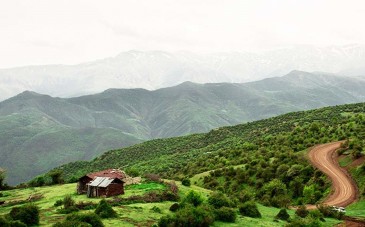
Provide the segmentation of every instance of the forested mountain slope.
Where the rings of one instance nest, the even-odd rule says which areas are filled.
[[[222,83],[218,84],[196,84],[189,82],[173,87],[150,91],[142,89],[111,89],[99,94],[66,99],[62,98],[56,98],[31,92],[25,92],[0,103],[0,166],[8,170],[8,182],[14,184],[24,181],[55,166],[72,161],[81,160],[89,160],[100,154],[106,150],[124,147],[149,139],[179,136],[194,133],[207,132],[214,128],[262,119],[293,111],[311,109],[326,106],[365,101],[365,80],[320,73],[310,73],[294,71],[285,76],[267,79],[260,81],[241,84]]]

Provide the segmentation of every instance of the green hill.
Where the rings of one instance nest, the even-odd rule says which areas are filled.
[[[352,154],[357,153],[359,157],[363,154],[365,134],[365,103],[329,107],[308,111],[291,113],[272,118],[235,126],[218,128],[204,134],[197,134],[181,137],[152,140],[126,148],[109,151],[89,162],[74,162],[57,168],[64,172],[66,179],[72,180],[88,172],[108,168],[121,168],[142,173],[158,173],[167,178],[181,179],[210,170],[216,170],[207,175],[202,179],[204,187],[238,196],[244,190],[257,190],[256,198],[265,200],[266,205],[274,205],[283,202],[292,204],[313,203],[321,200],[329,191],[330,184],[324,175],[313,169],[304,156],[306,149],[316,144],[340,140],[351,139],[346,151]],[[268,197],[262,186],[270,183],[274,187],[276,183],[282,186],[285,195],[275,202],[272,196]],[[306,187],[312,187],[313,194],[318,193],[313,197],[307,198],[304,192]],[[364,185],[360,185],[360,190],[364,191]]]
[[[222,83],[218,84],[196,84],[187,82],[177,86],[151,91],[140,89],[110,89],[102,93],[98,94],[66,99],[62,98],[56,98],[31,92],[25,92],[0,103],[0,167],[7,169],[7,183],[16,184],[25,181],[54,167],[71,161],[84,160],[90,160],[107,150],[125,147],[150,139],[179,136],[195,133],[207,132],[214,128],[242,123],[266,118],[293,111],[311,109],[325,106],[365,101],[365,80],[318,73],[310,73],[295,71],[285,76],[260,81],[241,84]],[[123,165],[129,165],[135,162],[126,161]],[[184,149],[178,143],[175,149]],[[149,159],[150,155],[144,155],[145,159]],[[196,149],[201,149],[200,144]]]

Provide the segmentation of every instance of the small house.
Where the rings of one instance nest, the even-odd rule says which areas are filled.
[[[125,180],[124,179],[128,176],[123,171],[116,169],[109,169],[101,171],[87,174],[79,179],[77,186],[77,194],[85,194],[93,196],[93,195],[98,196],[106,196],[106,197],[115,195],[124,194],[124,184]],[[99,180],[95,181],[97,177]]]
[[[119,195],[124,193],[123,181],[117,178],[101,177],[96,177],[95,179],[88,184],[87,185],[87,197],[107,197]]]

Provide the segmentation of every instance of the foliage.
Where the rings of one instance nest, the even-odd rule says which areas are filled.
[[[208,199],[208,203],[214,207],[214,208],[218,209],[222,207],[232,207],[235,205],[231,201],[226,195],[221,192],[213,192],[209,197]]]
[[[77,227],[82,226],[80,227],[88,226],[87,224],[91,225],[93,227],[104,227],[104,226],[99,216],[93,213],[88,213],[86,214],[74,214],[68,215],[64,221],[55,224],[54,227],[64,227],[73,226]]]
[[[190,186],[191,184],[190,179],[188,178],[184,178],[182,181],[182,185],[186,186]]]
[[[81,162],[71,163],[58,168],[64,171],[67,178],[77,177],[90,171],[127,165],[131,168],[136,168],[142,173],[154,172],[165,178],[181,179],[185,176],[191,176],[204,172],[209,172],[202,180],[203,187],[213,190],[218,190],[237,200],[246,200],[250,197],[240,195],[243,190],[252,192],[252,200],[259,201],[266,205],[280,207],[286,207],[290,204],[297,205],[310,201],[315,203],[322,199],[331,184],[322,173],[311,167],[303,156],[303,151],[316,144],[347,139],[355,141],[349,149],[354,150],[365,138],[365,104],[361,103],[286,114],[276,117],[230,127],[224,127],[216,129],[204,134],[197,134],[181,137],[154,140],[122,149],[110,151],[89,162]],[[124,157],[118,160],[114,157]],[[362,190],[365,185],[360,185]],[[356,175],[361,177],[361,173]],[[309,193],[314,190],[314,194]]]
[[[205,226],[209,226],[214,222],[215,218],[213,212],[213,210],[208,206],[206,206],[202,205],[197,207],[190,205],[188,205],[183,208],[178,210],[174,216],[169,216],[171,215],[164,216],[159,220],[158,224],[160,227],[175,226],[189,226],[194,227]]]
[[[53,170],[48,173],[48,174],[51,178],[52,181],[51,184],[59,184],[64,183],[63,175],[63,171],[59,170]]]
[[[12,220],[18,220],[25,224],[29,226],[39,224],[39,209],[36,205],[32,204],[28,204],[20,207],[13,207],[9,214]]]
[[[6,173],[4,169],[0,168],[0,190],[3,189],[4,181],[5,181]]]
[[[258,209],[256,203],[249,201],[239,206],[239,211],[241,215],[250,217],[255,218],[261,218],[261,214]]]
[[[107,203],[105,199],[102,199],[99,203],[94,212],[102,218],[112,218],[117,216],[117,214],[110,205],[111,204]]]
[[[235,209],[230,208],[226,207],[220,207],[220,208],[215,210],[215,219],[219,221],[228,222],[235,222],[236,218],[237,218],[237,214]]]
[[[55,207],[63,205],[63,200],[57,200],[54,204]]]
[[[181,206],[177,203],[174,203],[170,206],[169,210],[173,212],[177,211],[180,207]]]
[[[204,199],[201,194],[193,190],[192,190],[187,193],[187,195],[183,198],[182,203],[183,204],[190,204],[196,207],[203,203]]]
[[[317,206],[317,210],[318,209],[320,213],[322,213],[324,217],[336,218],[340,220],[341,218],[342,220],[343,213],[333,209],[333,208],[327,205],[321,204]]]
[[[307,206],[302,205],[298,207],[295,213],[296,215],[302,218],[304,218],[308,216],[309,212],[306,207]]]
[[[17,221],[8,220],[4,219],[6,218],[0,217],[0,226],[3,227],[27,227],[27,225],[22,222],[21,222],[17,220]]]
[[[274,217],[281,220],[283,220],[287,221],[290,217],[290,216],[287,211],[286,209],[280,209],[279,213]]]
[[[162,213],[162,211],[159,207],[155,206],[154,205],[151,209],[153,212],[158,213]]]

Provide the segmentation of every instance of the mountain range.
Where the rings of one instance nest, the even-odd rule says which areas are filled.
[[[239,83],[259,80],[265,78],[285,75],[293,70],[299,70],[312,72],[319,71],[355,76],[365,76],[365,68],[363,64],[365,60],[365,45],[347,45],[343,46],[316,47],[312,46],[295,46],[257,53],[237,52],[202,54],[196,54],[188,52],[138,51],[122,52],[117,56],[75,65],[54,65],[32,66],[4,69],[0,69],[0,101],[27,90],[59,97],[74,97],[82,95],[98,93],[110,88],[142,88],[152,90],[160,88],[174,86],[186,81],[190,81],[198,83],[218,83],[222,82]]]
[[[171,137],[203,132],[219,127],[241,123],[266,118],[293,111],[312,109],[325,106],[361,102],[365,101],[365,80],[361,78],[344,77],[326,73],[309,73],[301,71],[293,71],[285,76],[270,78],[254,82],[242,83],[215,83],[201,84],[186,82],[176,86],[151,91],[144,89],[110,89],[98,94],[69,98],[58,98],[27,91],[4,101],[0,102],[0,166],[8,170],[7,175],[7,183],[12,184],[23,182],[56,166],[76,160],[89,160],[108,150],[129,146],[149,139]]]

